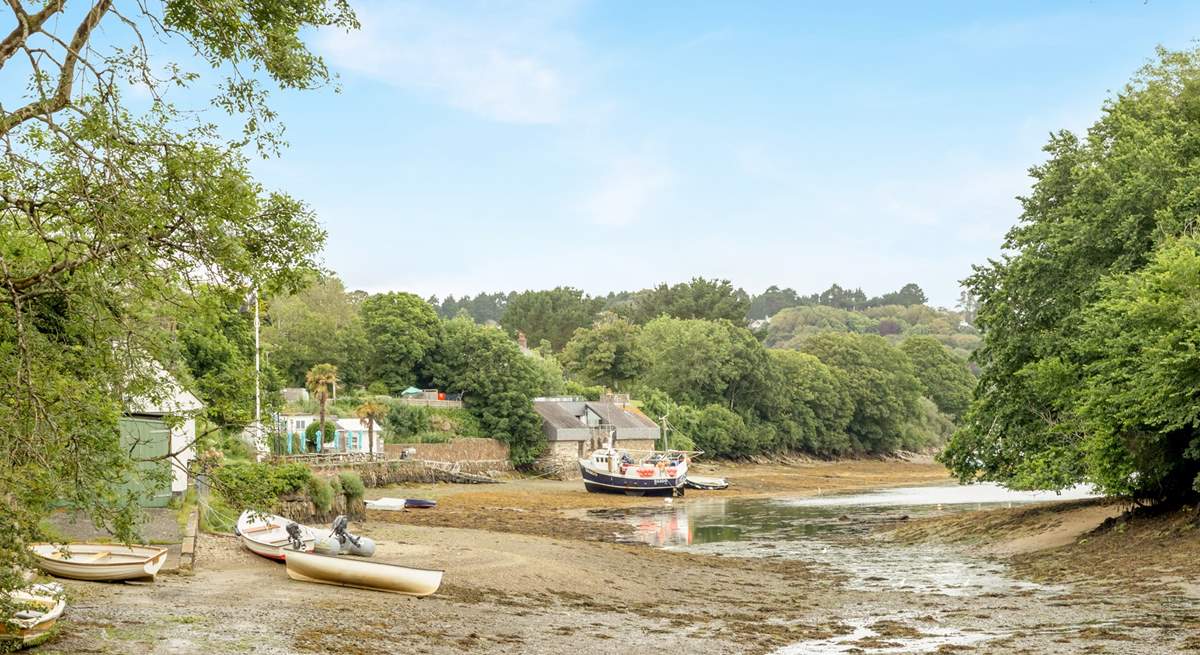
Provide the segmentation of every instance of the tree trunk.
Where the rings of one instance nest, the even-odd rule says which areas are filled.
[[[323,388],[320,394],[320,400],[319,421],[317,433],[317,444],[316,449],[319,453],[322,450],[324,438],[324,429],[326,426],[326,409],[327,393]]]

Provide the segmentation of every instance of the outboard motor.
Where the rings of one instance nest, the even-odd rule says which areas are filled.
[[[370,538],[354,535],[348,532],[348,516],[340,515],[335,518],[330,535],[340,543],[340,553],[366,557],[372,556],[375,551],[375,543]]]
[[[298,524],[293,522],[286,525],[286,530],[291,548],[292,548],[298,551],[305,551],[301,529],[301,528]]]

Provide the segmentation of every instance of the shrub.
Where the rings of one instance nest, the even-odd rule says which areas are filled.
[[[314,422],[307,427],[305,431],[306,449],[309,453],[316,449],[317,439],[317,433],[320,423]],[[326,420],[324,429],[322,432],[322,441],[327,442],[332,441],[331,436],[336,434],[337,428],[336,424],[332,421]]]
[[[429,409],[423,406],[413,406],[401,404],[395,404],[389,411],[384,422],[390,437],[397,439],[404,439],[423,432],[427,432],[432,429]]]
[[[324,512],[329,511],[333,505],[334,495],[334,491],[329,481],[324,478],[314,476],[309,479],[307,487],[309,497],[318,510]]]
[[[385,396],[389,394],[389,390],[386,384],[380,381],[375,381],[368,385],[366,389],[368,394],[376,396]]]
[[[605,391],[604,387],[599,385],[589,386],[573,380],[565,382],[565,390],[567,395],[576,396],[581,396],[591,401],[597,401],[604,395]]]
[[[360,499],[364,497],[365,493],[365,486],[361,478],[357,473],[351,472],[341,472],[336,479],[340,484],[341,491],[349,499]]]

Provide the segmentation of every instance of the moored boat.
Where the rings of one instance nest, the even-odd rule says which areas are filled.
[[[285,547],[292,543],[288,531],[288,526],[295,523],[284,517],[247,510],[239,517],[236,527],[236,532],[245,548],[256,554],[270,559],[282,561],[286,559]],[[300,540],[305,550],[312,550],[318,536],[327,537],[328,533],[317,535],[310,527],[299,525]]]
[[[42,584],[9,593],[8,598],[17,608],[9,626],[0,621],[0,646],[17,642],[23,647],[38,645],[50,637],[57,621],[65,611],[66,603],[62,595],[62,588],[56,584]]]
[[[713,477],[706,477],[689,475],[685,485],[689,488],[701,490],[722,490],[729,487],[729,483],[725,478]]]
[[[161,547],[94,543],[61,544],[39,543],[29,546],[40,568],[57,577],[91,581],[120,581],[154,577],[166,561],[167,550]]]
[[[682,451],[634,451],[611,448],[595,450],[590,457],[578,459],[586,491],[600,493],[624,493],[628,495],[660,495],[683,496],[687,478],[688,454]]]
[[[415,596],[432,595],[440,586],[444,571],[421,569],[375,561],[338,557],[288,549],[284,561],[290,578],[301,581],[376,590]]]

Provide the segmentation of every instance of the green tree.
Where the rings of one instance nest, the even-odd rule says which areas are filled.
[[[841,377],[854,404],[854,411],[847,429],[857,448],[874,453],[892,452],[903,444],[907,426],[918,416],[921,387],[912,363],[904,353],[879,336],[831,333],[818,334],[804,342],[803,351],[814,355],[826,365],[841,372]]]
[[[772,363],[779,372],[780,382],[774,391],[780,395],[780,413],[768,418],[781,426],[786,441],[780,445],[788,449],[804,451],[823,456],[843,455],[852,449],[847,429],[854,412],[854,402],[846,388],[846,382],[832,369],[810,354],[787,350],[769,350]]]
[[[737,325],[744,325],[751,300],[744,290],[734,288],[728,280],[710,280],[697,276],[690,281],[669,286],[664,283],[656,287],[638,292],[624,311],[629,319],[638,324],[645,324],[658,317],[665,316],[681,319],[727,320]]]
[[[1143,270],[1101,281],[1100,298],[1086,311],[1078,350],[1083,369],[1083,383],[1074,405],[1082,427],[1087,479],[1106,493],[1149,500],[1189,497],[1200,491],[1200,360],[1200,242],[1193,236],[1166,242]]]
[[[1113,321],[1136,320],[1119,307],[1130,297],[1102,281],[1136,273],[1150,262],[1161,242],[1191,230],[1196,214],[1195,193],[1200,177],[1195,165],[1195,144],[1200,141],[1200,53],[1159,51],[1159,60],[1143,68],[1121,92],[1105,102],[1102,115],[1082,137],[1065,131],[1053,135],[1045,147],[1049,160],[1031,170],[1033,189],[1022,201],[1023,214],[1004,240],[1005,257],[977,268],[966,282],[967,292],[978,300],[977,322],[985,341],[975,356],[981,371],[979,388],[962,430],[957,431],[942,458],[964,480],[995,480],[1016,488],[1062,488],[1081,482],[1113,482],[1108,473],[1099,478],[1089,464],[1097,451],[1092,433],[1099,426],[1117,437],[1106,441],[1111,462],[1123,456],[1132,462],[1151,452],[1120,440],[1133,434],[1123,422],[1127,408],[1118,403],[1102,407],[1086,399],[1099,398],[1089,384],[1116,384],[1117,374],[1092,377],[1092,351],[1118,355],[1107,348],[1117,340],[1099,342],[1081,330],[1107,321],[1093,312],[1114,312]],[[1140,469],[1146,480],[1161,480],[1157,493],[1175,494],[1180,487],[1150,468]],[[1151,495],[1155,486],[1131,485],[1125,489]],[[1136,363],[1122,356],[1129,367],[1129,385],[1135,380]],[[1080,422],[1080,402],[1088,402],[1087,422]],[[1137,393],[1118,384],[1113,391]],[[1138,348],[1136,358],[1154,356]]]
[[[758,320],[770,318],[783,309],[799,306],[804,302],[794,289],[789,288],[781,289],[773,284],[761,294],[753,297],[747,312],[747,318],[751,320]]]
[[[623,384],[639,376],[647,365],[648,358],[638,339],[640,327],[611,313],[605,313],[591,328],[579,328],[564,349],[562,354],[567,370],[583,379],[586,383],[607,385],[610,389],[619,390]]]
[[[0,115],[0,313],[0,483],[0,589],[25,584],[17,573],[27,561],[26,542],[40,538],[39,521],[59,500],[84,511],[123,541],[134,536],[139,498],[117,490],[133,473],[134,463],[119,439],[118,420],[131,398],[162,397],[170,385],[154,362],[170,363],[177,347],[164,325],[164,303],[183,311],[197,302],[188,291],[203,286],[245,297],[252,288],[268,295],[288,290],[313,270],[325,237],[312,214],[298,200],[264,190],[250,175],[243,142],[273,153],[279,132],[268,100],[268,85],[307,90],[329,81],[324,63],[306,49],[299,35],[323,26],[353,27],[355,19],[345,3],[320,0],[136,3],[118,9],[108,0],[77,7],[71,2],[13,2],[0,53],[7,93]],[[179,48],[195,55],[206,73],[202,89],[189,63],[165,65]],[[146,100],[127,104],[121,95],[133,79],[147,94]],[[212,123],[213,111],[242,136],[230,143]],[[173,96],[179,105],[164,100],[166,89],[192,87]]]
[[[318,277],[297,293],[276,298],[268,306],[262,332],[262,339],[271,361],[280,371],[289,384],[296,386],[302,385],[307,371],[317,363],[328,362],[338,367],[339,375],[347,385],[365,384],[367,342],[358,304],[337,277]]]
[[[905,339],[900,346],[912,362],[925,396],[932,400],[941,412],[951,417],[960,417],[969,405],[975,384],[975,378],[966,367],[965,362],[951,352],[934,338],[926,336],[916,336]]]
[[[578,328],[591,325],[604,303],[602,299],[591,298],[579,290],[569,287],[558,287],[552,290],[528,291],[515,294],[509,298],[500,323],[513,337],[522,332],[530,344],[536,344],[543,340],[549,341],[554,351],[560,351]]]
[[[331,364],[326,363],[314,366],[306,375],[306,387],[315,397],[319,405],[319,425],[326,425],[326,409],[331,389],[338,382],[337,375],[337,368]],[[322,436],[328,438],[328,432]]]
[[[392,393],[397,393],[417,381],[416,367],[437,343],[441,325],[436,313],[430,305],[416,295],[398,292],[371,295],[362,304],[361,310],[364,329],[370,345],[368,372],[371,379],[385,382]]]
[[[424,374],[431,383],[450,391],[463,393],[465,406],[479,419],[480,426],[486,435],[509,444],[511,461],[520,466],[531,464],[544,447],[540,416],[533,410],[531,399],[538,395],[544,380],[530,360],[503,331],[478,325],[468,318],[460,317],[445,322],[439,342],[429,353],[424,366]]]

